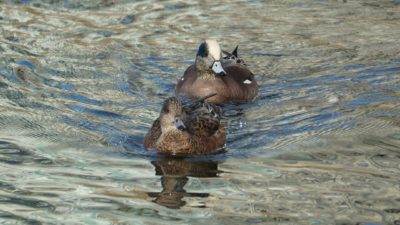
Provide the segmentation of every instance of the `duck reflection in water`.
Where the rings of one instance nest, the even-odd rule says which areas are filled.
[[[189,161],[184,158],[177,158],[167,157],[156,161],[152,161],[152,163],[155,167],[155,174],[161,176],[161,182],[163,190],[160,192],[147,192],[148,196],[154,198],[153,202],[166,207],[177,209],[185,205],[187,203],[182,199],[185,197],[196,197],[205,198],[209,196],[209,193],[203,193],[187,192],[184,188],[190,178],[187,177],[217,177],[220,172],[218,169],[218,163],[214,161]],[[202,205],[198,207],[205,207]]]

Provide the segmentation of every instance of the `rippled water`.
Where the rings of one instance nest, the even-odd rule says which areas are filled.
[[[0,223],[134,224],[400,224],[400,1],[376,1],[368,0],[206,1],[197,2],[175,1],[100,1],[25,1],[0,1]],[[217,38],[224,49],[231,50],[239,43],[239,53],[254,72],[260,85],[260,96],[254,103],[224,106],[225,114],[224,122],[229,133],[225,152],[217,155],[188,158],[164,158],[143,150],[142,138],[158,114],[162,101],[173,93],[175,81],[193,61],[197,46],[206,37]]]

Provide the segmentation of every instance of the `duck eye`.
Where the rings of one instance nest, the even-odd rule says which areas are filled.
[[[169,113],[169,109],[168,106],[164,106],[162,109],[163,112],[167,114]]]
[[[212,69],[212,67],[216,66],[215,61],[214,61],[209,68]]]

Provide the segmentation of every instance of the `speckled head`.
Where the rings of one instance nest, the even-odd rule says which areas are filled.
[[[175,97],[170,97],[164,101],[163,106],[161,110],[160,117],[161,121],[161,130],[164,131],[168,131],[172,129],[175,129],[183,131],[186,127],[183,122],[183,119],[184,113],[182,109],[182,105],[180,101]]]
[[[180,101],[175,97],[170,97],[164,101],[163,106],[161,110],[161,114],[170,114],[168,113],[174,114],[178,114],[181,112],[182,106]]]
[[[196,62],[197,68],[204,71],[205,70],[209,70],[213,72],[214,74],[224,76],[226,73],[223,68],[220,59],[221,61],[222,52],[220,47],[217,41],[210,39],[208,39],[201,43],[197,52],[196,57]]]

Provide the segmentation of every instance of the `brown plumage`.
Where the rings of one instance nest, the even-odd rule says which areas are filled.
[[[222,59],[222,52],[217,42],[213,40],[207,40],[200,45],[196,58],[196,61],[194,65],[189,66],[182,77],[178,81],[175,90],[175,94],[179,96],[183,96],[191,98],[208,95],[212,93],[216,93],[216,95],[207,99],[207,102],[215,103],[218,104],[230,102],[249,102],[254,100],[258,93],[258,89],[259,85],[255,79],[254,75],[248,68],[244,62],[237,55],[237,48],[231,53],[224,52],[226,57]]]
[[[223,126],[220,122],[222,111],[218,106],[205,102],[204,100],[216,94],[212,94],[188,104],[184,104],[177,97],[171,97],[165,100],[159,117],[154,122],[151,128],[144,138],[144,146],[148,149],[155,149],[161,153],[178,154],[205,154],[216,151],[224,146],[226,138],[225,130]]]

